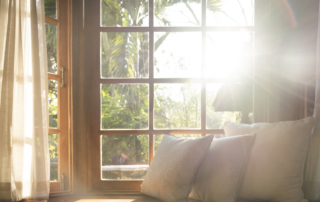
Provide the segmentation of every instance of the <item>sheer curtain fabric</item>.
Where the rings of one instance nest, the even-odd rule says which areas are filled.
[[[0,23],[1,27],[0,32],[0,199],[16,201],[23,199],[44,199],[48,198],[50,182],[50,167],[48,147],[47,92],[47,69],[44,4],[43,0],[0,0]]]
[[[319,17],[318,24],[317,55],[316,78],[316,94],[314,112],[315,124],[312,136],[310,143],[310,147],[306,169],[305,181],[304,186],[305,197],[311,201],[320,201],[320,14]]]

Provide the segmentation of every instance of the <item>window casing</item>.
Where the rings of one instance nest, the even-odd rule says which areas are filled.
[[[57,193],[70,191],[69,183],[70,179],[70,120],[71,116],[70,109],[70,78],[69,49],[69,40],[68,36],[69,30],[68,24],[69,20],[69,0],[44,0],[46,18],[45,16],[47,47],[48,71],[48,87],[49,93],[48,97],[49,109],[49,143],[50,165],[50,193]],[[61,177],[63,174],[63,180]]]
[[[165,134],[180,135],[198,137],[212,134],[218,137],[225,132],[221,128],[222,124],[215,125],[208,121],[208,113],[216,113],[220,109],[221,113],[215,116],[226,116],[225,111],[230,111],[233,116],[235,111],[240,111],[247,116],[230,121],[253,122],[254,102],[253,93],[257,88],[254,79],[256,73],[254,68],[255,58],[253,51],[257,43],[256,38],[257,30],[256,25],[244,26],[207,26],[208,19],[206,17],[206,1],[201,1],[201,25],[192,27],[188,26],[154,26],[154,2],[149,0],[148,9],[149,14],[147,26],[140,26],[106,27],[100,15],[102,11],[100,0],[88,1],[85,7],[86,59],[85,57],[86,74],[89,84],[86,89],[88,99],[90,104],[87,108],[90,128],[89,165],[89,190],[140,190],[141,179],[122,179],[107,177],[103,174],[103,163],[108,164],[107,160],[103,160],[106,150],[116,143],[111,141],[118,136],[128,137],[133,136],[140,136],[147,140],[147,154],[143,150],[142,154],[149,156],[147,162],[138,162],[143,167],[151,162],[161,135]],[[129,34],[140,33],[148,38],[147,71],[133,76],[127,76],[117,77],[104,69],[102,59],[105,55],[104,35],[110,34]],[[251,49],[247,65],[248,69],[230,77],[210,77],[206,68],[207,58],[211,56],[207,54],[208,34],[217,36],[227,34],[239,33],[244,32],[251,36]],[[156,46],[157,34],[172,33],[182,34],[198,34],[200,38],[200,57],[196,71],[180,76],[173,74],[168,75],[169,70],[161,75],[155,69]],[[146,90],[141,93],[149,100],[141,106],[148,109],[141,119],[142,123],[137,125],[127,124],[125,128],[118,127],[112,122],[122,117],[112,116],[106,121],[102,119],[118,110],[111,111],[112,102],[119,102],[111,92],[110,88],[124,87],[130,85],[139,90],[144,86]],[[181,88],[194,90],[198,104],[198,113],[193,120],[194,124],[177,125],[161,123],[158,115],[161,109],[157,111],[156,106],[160,100],[158,95],[164,95],[168,99],[178,93],[181,93]],[[212,106],[215,98],[209,97],[213,94],[223,94],[224,92],[230,96],[221,96],[220,103],[227,103]],[[227,102],[227,98],[236,98],[240,101],[234,106],[230,106]],[[174,89],[180,85],[180,90],[169,91],[167,87],[157,94],[160,87],[165,86],[170,86]],[[256,0],[254,7],[255,11],[263,2]],[[115,156],[122,160],[126,157],[108,154],[109,159]],[[109,141],[109,147],[104,147],[102,143]],[[119,162],[113,163],[109,160],[110,165],[115,167]],[[246,95],[248,99],[243,99],[241,95]],[[246,103],[247,107],[243,107],[240,103]],[[221,72],[228,75],[233,72]],[[240,93],[231,93],[235,89]],[[217,49],[212,53],[220,53]],[[139,61],[145,58],[141,57]],[[220,90],[224,85],[224,89]]]

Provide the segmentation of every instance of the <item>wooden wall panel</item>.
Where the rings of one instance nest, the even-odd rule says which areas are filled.
[[[87,134],[87,118],[85,108],[87,100],[84,89],[87,84],[85,76],[84,61],[84,23],[83,0],[73,0],[72,9],[72,47],[73,85],[73,89],[72,93],[73,97],[73,146],[72,150],[73,154],[72,162],[73,172],[73,182],[72,180],[73,194],[77,196],[85,194],[87,190],[88,164],[87,145],[88,147]]]
[[[270,55],[270,80],[269,107],[268,111],[269,117],[268,121],[273,122],[299,119],[308,116],[312,114],[314,90],[313,92],[316,58],[316,50],[319,0],[302,1],[296,0],[288,0],[287,2],[290,7],[286,7],[285,1],[270,0],[270,7],[271,12],[270,19],[270,39],[271,44]]]

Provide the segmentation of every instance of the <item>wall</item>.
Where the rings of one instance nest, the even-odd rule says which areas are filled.
[[[296,0],[270,0],[270,41],[272,45],[270,49],[269,90],[268,99],[269,103],[268,118],[270,122],[299,119],[308,115],[312,115],[314,95],[314,80],[316,60],[316,48],[317,36],[318,20],[319,0],[310,0],[306,1]],[[310,101],[305,103],[305,97]]]

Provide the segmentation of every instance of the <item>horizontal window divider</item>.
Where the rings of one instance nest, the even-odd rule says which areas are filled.
[[[148,27],[100,27],[100,32],[148,32],[152,30],[152,28]]]
[[[150,84],[156,83],[154,84],[161,83],[204,83],[202,82],[211,83],[253,83],[253,80],[249,78],[245,79],[234,79],[234,80],[219,78],[162,78],[146,79],[136,78],[138,79],[133,78],[127,79],[116,79],[112,78],[108,79],[104,78],[106,79],[100,79],[100,83],[103,84],[131,84],[129,83],[136,84],[145,84],[152,83]]]
[[[231,79],[215,78],[204,78],[203,80],[207,83],[254,83],[254,80],[251,78],[239,78]]]
[[[60,78],[60,76],[56,74],[54,74],[48,73],[48,79],[59,80]]]
[[[250,31],[254,31],[254,27],[252,26],[239,26],[235,27],[221,26],[218,26],[214,27],[100,27],[100,32],[153,32],[193,32],[212,31],[238,31],[244,29],[246,29]]]
[[[56,19],[46,16],[45,17],[45,22],[48,23],[52,24],[57,26],[59,23],[60,22]]]
[[[56,134],[60,133],[60,130],[58,129],[53,128],[49,128],[49,130],[48,130],[50,134]]]
[[[100,82],[103,83],[201,83],[201,79],[199,78],[193,78],[195,79],[187,78],[163,78],[145,79],[136,79],[132,78],[134,79],[100,79]]]
[[[186,130],[180,129],[174,129],[172,130],[100,130],[100,135],[137,135],[142,134],[140,135],[157,134],[173,134],[171,135],[178,134],[224,134],[224,130],[222,129],[207,129],[203,130],[199,129],[184,129]]]

